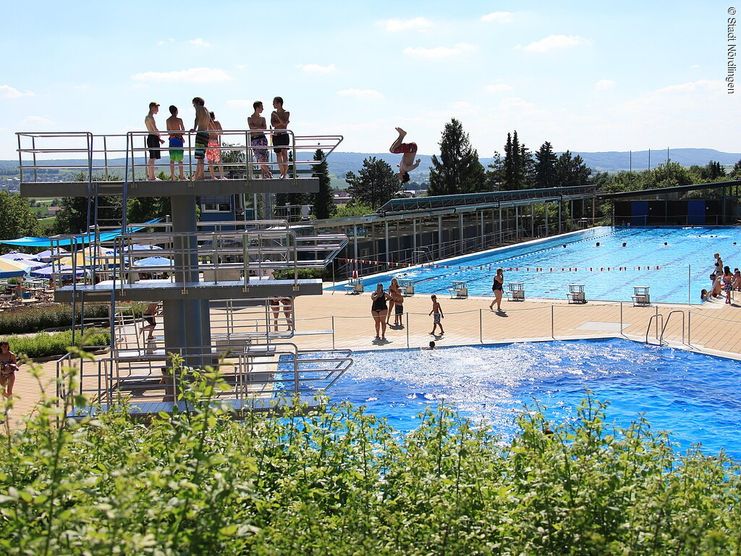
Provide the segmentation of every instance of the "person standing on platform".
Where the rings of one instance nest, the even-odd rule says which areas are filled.
[[[13,388],[15,381],[15,374],[18,370],[17,359],[15,354],[10,349],[9,343],[3,340],[0,344],[0,386],[4,387],[3,395],[7,398],[11,397],[13,393]]]
[[[149,102],[149,111],[145,119],[145,125],[148,132],[147,141],[147,147],[149,150],[149,158],[147,162],[147,180],[154,181],[157,179],[155,175],[155,161],[161,159],[161,151],[160,146],[165,141],[161,139],[159,130],[157,128],[154,116],[158,113],[159,104],[155,102]]]
[[[185,130],[183,121],[178,116],[178,110],[176,106],[172,105],[168,108],[171,115],[166,121],[167,129],[169,133],[169,144],[170,180],[175,180],[175,163],[178,164],[180,180],[185,180],[183,164],[184,156],[184,152],[183,148],[184,144],[183,133]]]
[[[493,292],[495,298],[490,305],[490,310],[492,310],[495,302],[497,306],[497,313],[502,313],[501,304],[502,297],[503,293],[503,268],[498,268],[495,276],[493,280],[492,288]]]
[[[200,97],[195,97],[192,102],[195,110],[195,118],[194,127],[190,131],[196,131],[194,155],[197,161],[196,170],[193,179],[195,181],[204,179],[204,160],[209,141],[211,122],[209,112],[205,107],[205,101]]]
[[[441,306],[437,299],[436,295],[432,295],[431,298],[433,304],[432,309],[429,314],[433,316],[433,329],[430,333],[431,335],[435,335],[435,330],[439,325],[440,331],[440,336],[444,335],[444,331],[441,322],[444,316]]]
[[[281,179],[286,178],[288,171],[288,147],[290,144],[290,138],[288,133],[282,132],[276,132],[273,136],[273,145],[276,155]],[[290,112],[283,109],[283,98],[277,95],[273,101],[274,110],[271,115],[271,127],[275,130],[283,130],[287,129],[290,119]]]
[[[407,133],[407,132],[397,126],[396,130],[399,134],[397,138],[392,144],[389,151],[394,154],[403,154],[399,166],[399,170],[398,178],[403,184],[410,180],[409,172],[417,168],[420,164],[420,160],[415,158],[417,151],[417,144],[413,142],[409,143],[402,143]]]
[[[252,132],[250,141],[254,157],[260,166],[261,174],[263,179],[272,179],[272,174],[268,164],[268,143],[267,138],[264,132],[267,128],[265,118],[261,116],[263,109],[263,104],[260,100],[253,103],[254,113],[248,117],[248,127]]]
[[[206,158],[209,164],[209,171],[212,179],[224,179],[223,167],[221,159],[221,140],[221,132],[223,129],[219,121],[215,119],[215,113],[210,111],[209,115],[211,120],[208,147],[206,153]]]

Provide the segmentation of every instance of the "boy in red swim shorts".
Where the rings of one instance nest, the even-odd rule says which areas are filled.
[[[399,166],[399,170],[398,178],[403,184],[410,180],[409,172],[417,168],[421,160],[415,158],[417,151],[417,144],[413,142],[409,143],[402,143],[407,133],[402,129],[398,127],[396,129],[399,134],[398,138],[393,142],[390,148],[390,152],[394,154],[403,154]]]

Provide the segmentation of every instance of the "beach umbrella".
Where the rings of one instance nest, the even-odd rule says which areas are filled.
[[[35,269],[30,271],[31,277],[44,278],[48,279],[53,277],[70,278],[73,276],[72,267],[62,267],[61,269],[56,265],[50,265],[40,268]],[[83,277],[86,273],[85,269],[78,267],[75,272],[76,277]]]
[[[39,253],[35,256],[37,260],[44,262],[50,262],[52,258],[61,255],[69,254],[69,251],[63,248],[56,248],[53,250],[46,250]]]
[[[97,250],[91,247],[76,252],[74,256],[76,266],[93,266],[94,256],[97,256],[96,262],[98,266],[108,264],[113,262],[113,260],[105,258],[113,255],[113,250],[111,249],[99,247]],[[73,256],[71,255],[60,259],[58,264],[71,267],[73,264]]]
[[[27,275],[29,271],[28,267],[22,264],[21,262],[4,259],[0,259],[0,278],[4,279],[23,276]]]
[[[133,261],[133,266],[138,268],[159,267],[170,267],[173,265],[173,261],[168,258],[155,256],[140,259]]]
[[[6,260],[14,262],[26,267],[28,269],[33,269],[42,267],[48,264],[37,260],[36,260],[34,255],[32,255],[21,253],[8,253],[10,254],[1,255],[0,260]]]

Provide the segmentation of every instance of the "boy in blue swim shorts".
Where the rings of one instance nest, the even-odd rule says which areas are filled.
[[[172,104],[169,108],[171,115],[166,121],[167,129],[169,136],[170,179],[175,181],[175,163],[177,163],[179,168],[179,180],[185,180],[183,165],[184,156],[184,152],[183,148],[184,144],[183,133],[185,130],[182,119],[178,117],[178,108]]]

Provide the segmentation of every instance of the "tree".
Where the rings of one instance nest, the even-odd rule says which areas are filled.
[[[504,181],[504,161],[499,152],[495,151],[491,162],[488,166],[486,174],[486,190],[491,191],[495,191],[501,189]]]
[[[427,192],[431,195],[438,195],[464,193],[469,193],[484,190],[486,186],[485,171],[480,161],[476,150],[472,148],[468,134],[464,132],[462,124],[454,118],[445,125],[440,143],[440,158],[433,154],[429,180],[430,184]]]
[[[702,179],[712,181],[722,177],[726,176],[725,170],[719,162],[711,160],[702,170],[701,175]]]
[[[735,164],[732,171],[731,176],[737,179],[741,178],[741,160],[740,160],[735,163]]]
[[[517,132],[515,129],[512,134],[508,133],[505,148],[505,157],[503,165],[503,184],[502,189],[509,190],[519,189],[527,186],[532,181],[531,177],[534,171],[532,157],[528,149],[524,144],[520,144]]]
[[[318,148],[313,157],[315,161],[321,161],[318,165],[314,166],[313,176],[319,179],[319,191],[312,195],[312,203],[314,207],[314,214],[317,219],[323,219],[330,218],[334,213],[336,209],[331,186],[331,180],[328,173],[328,165],[322,150]]]
[[[390,165],[384,161],[373,157],[368,157],[363,162],[363,166],[356,176],[353,172],[348,172],[345,179],[350,185],[348,190],[353,202],[369,205],[374,210],[390,200],[400,189],[401,185]]]
[[[567,150],[558,157],[555,166],[557,182],[559,186],[570,186],[587,184],[592,171],[586,165],[580,155],[572,156],[571,152]]]
[[[38,220],[31,210],[27,201],[18,195],[8,193],[7,191],[0,191],[0,239],[14,239],[25,236],[32,236],[37,234],[39,229]]]
[[[556,178],[556,166],[557,158],[549,141],[545,141],[541,146],[535,155],[535,164],[534,168],[535,174],[535,186],[542,188],[554,187],[558,185]]]

